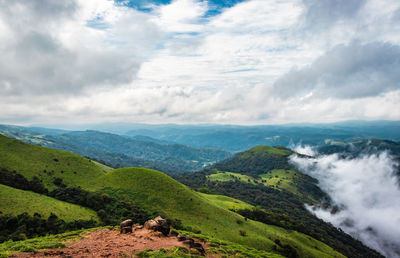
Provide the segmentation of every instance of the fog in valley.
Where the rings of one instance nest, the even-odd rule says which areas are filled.
[[[320,207],[306,206],[310,211],[320,218],[332,224],[388,257],[400,257],[400,211],[400,196],[399,179],[395,174],[395,170],[398,165],[387,151],[370,155],[363,155],[355,159],[344,158],[337,154],[327,155],[317,155],[313,158],[306,158],[295,155],[291,156],[291,162],[301,171],[319,180],[319,185],[321,189],[328,193],[332,199],[333,205],[339,206],[339,211],[333,213],[331,208],[326,210]],[[306,155],[315,154],[310,146],[299,146],[294,150]]]

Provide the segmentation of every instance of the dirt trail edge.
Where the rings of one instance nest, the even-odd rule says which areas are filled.
[[[182,242],[178,241],[177,237],[167,237],[157,232],[143,228],[128,234],[120,234],[119,230],[103,229],[89,233],[83,234],[84,238],[67,244],[66,248],[56,249],[51,249],[46,251],[35,253],[18,253],[11,256],[12,257],[75,257],[122,257],[126,256],[130,257],[136,253],[145,249],[157,250],[161,248],[167,249],[173,247],[179,246],[188,248],[189,247]]]

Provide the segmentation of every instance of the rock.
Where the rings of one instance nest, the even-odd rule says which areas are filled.
[[[129,233],[133,232],[132,231],[132,229],[133,221],[130,219],[128,219],[120,223],[120,233],[124,234]]]
[[[167,221],[160,216],[156,216],[158,217],[154,218],[154,222],[155,221],[159,223],[161,223],[163,221]]]
[[[135,232],[137,230],[143,229],[144,226],[142,225],[135,225],[134,228]]]
[[[155,230],[158,226],[158,223],[154,220],[149,220],[144,223],[144,228],[151,230]]]
[[[155,218],[156,219],[146,221],[144,225],[145,228],[159,232],[161,232],[164,236],[168,236],[170,229],[168,222],[164,219],[161,217],[159,216]]]
[[[123,227],[132,227],[133,225],[133,221],[132,219],[128,219],[120,223],[120,227],[122,228]]]
[[[120,231],[121,235],[122,234],[132,233],[132,227],[122,227]]]

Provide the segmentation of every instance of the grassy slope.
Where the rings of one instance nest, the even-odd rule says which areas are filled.
[[[39,146],[32,145],[0,135],[0,168],[4,168],[10,171],[14,170],[19,173],[30,179],[34,176],[38,176],[43,182],[44,186],[51,190],[55,188],[53,182],[54,178],[62,178],[64,183],[68,186],[80,185],[84,187],[90,185],[92,180],[104,174],[103,169],[91,161],[78,155],[69,152],[56,150]]]
[[[288,161],[288,157],[295,152],[281,146],[272,147],[270,146],[260,145],[249,150],[238,154],[230,160],[217,164],[213,170],[212,174],[207,175],[208,181],[220,181],[222,182],[238,180],[242,182],[254,184],[262,184],[267,187],[272,187],[279,190],[285,190],[299,197],[303,202],[310,203],[317,203],[321,195],[320,189],[316,185],[318,181],[296,170]]]
[[[340,256],[340,254],[324,244],[308,236],[295,232],[249,220],[245,222],[243,217],[226,209],[222,206],[217,204],[201,194],[193,191],[164,174],[153,170],[137,168],[120,169],[105,173],[102,168],[87,159],[71,153],[27,144],[0,135],[0,167],[10,170],[15,170],[29,179],[36,175],[43,180],[44,185],[50,189],[55,188],[53,181],[55,177],[63,178],[65,184],[72,186],[79,186],[88,190],[102,190],[116,197],[125,196],[134,200],[150,211],[162,212],[169,217],[180,219],[185,226],[190,226],[195,229],[199,229],[203,234],[265,250],[272,251],[275,246],[274,240],[279,239],[282,244],[289,244],[297,249],[299,254],[306,256],[320,257],[327,256]],[[244,230],[247,235],[242,237],[238,230]]]
[[[283,156],[287,156],[293,154],[293,152],[287,149],[273,147],[265,145],[260,145],[255,147],[241,154],[240,157],[245,158],[254,154],[268,155]]]
[[[95,184],[91,186],[91,190],[103,190],[108,188],[107,192],[116,196],[123,195],[136,200],[144,207],[153,211],[160,211],[172,218],[177,218],[181,220],[184,225],[200,230],[204,234],[214,237],[265,250],[272,251],[275,245],[273,241],[278,238],[282,243],[294,246],[302,256],[311,256],[315,257],[332,256],[340,256],[340,254],[324,244],[306,235],[276,227],[249,220],[245,221],[243,217],[225,208],[210,201],[208,197],[193,191],[164,174],[160,172],[152,170],[140,168],[126,168],[115,170],[99,178]],[[243,230],[248,234],[245,236],[241,236],[238,230]],[[119,189],[119,191],[112,190]]]
[[[0,184],[0,211],[4,214],[18,215],[24,212],[26,212],[31,215],[35,213],[41,214],[43,218],[48,218],[52,212],[62,219],[67,222],[78,220],[89,220],[93,219],[99,221],[97,214],[92,210],[76,205],[65,202],[29,191],[25,191],[6,186]]]
[[[298,190],[294,182],[294,179],[302,175],[298,171],[291,169],[287,170],[281,169],[275,169],[263,174],[259,175],[259,178],[255,178],[247,175],[243,175],[238,173],[228,172],[224,172],[216,170],[217,173],[209,175],[207,175],[207,179],[211,181],[218,181],[222,182],[238,180],[242,182],[254,184],[262,184],[266,186],[273,187],[277,189],[283,189],[297,195],[301,194]]]
[[[255,207],[249,204],[244,202],[227,196],[221,195],[216,195],[210,194],[200,193],[200,195],[207,199],[210,202],[217,206],[222,207],[229,210],[249,209],[255,208]]]

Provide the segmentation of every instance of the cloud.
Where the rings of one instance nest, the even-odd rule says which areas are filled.
[[[199,32],[203,27],[200,22],[201,19],[208,10],[207,4],[206,0],[205,2],[196,0],[173,0],[170,4],[166,5],[161,5],[155,8],[154,9],[154,13],[158,15],[155,21],[157,23],[163,28],[168,31],[173,32],[185,33],[186,32]]]
[[[35,122],[75,120],[86,115],[87,120],[101,122],[123,120],[168,123],[202,122],[251,124],[297,122],[323,122],[347,119],[400,119],[397,104],[400,100],[399,90],[395,81],[398,77],[398,66],[395,59],[400,45],[400,23],[396,15],[400,2],[393,0],[344,1],[274,0],[267,3],[261,0],[231,1],[224,6],[220,1],[189,0],[151,1],[73,0],[63,1],[10,1],[0,0],[0,97],[2,113],[0,118],[10,123],[19,116]],[[351,69],[346,72],[341,66]]]
[[[274,93],[283,98],[302,96],[311,94],[315,97],[324,98],[328,97],[341,98],[360,98],[374,96],[393,90],[400,89],[400,46],[378,42],[366,44],[361,44],[356,41],[348,45],[339,45],[314,61],[311,65],[301,69],[294,69],[287,73],[277,80],[274,85]]]
[[[298,145],[290,144],[292,145],[288,147],[297,153],[309,156],[311,157],[316,155],[317,154],[314,148],[308,145],[296,144]]]
[[[139,37],[136,33],[157,30],[147,16],[130,9],[119,7],[107,1],[95,2],[99,5],[94,8],[91,1],[56,1],[43,0],[39,1],[0,1],[0,20],[3,27],[7,28],[7,32],[1,35],[2,41],[0,67],[0,92],[4,95],[64,95],[79,94],[88,90],[105,88],[131,82],[135,76],[143,60],[140,56],[144,48],[151,48],[154,44],[151,40],[157,40],[157,33],[144,33]],[[86,26],[87,22],[96,18],[108,25],[106,30],[102,30]],[[123,33],[131,33],[130,38],[123,37]],[[144,36],[151,38],[147,40],[140,38]],[[136,24],[140,23],[140,26],[128,24]],[[133,40],[135,45],[131,46]]]
[[[400,197],[399,178],[395,176],[395,166],[397,165],[390,155],[385,152],[381,153],[352,159],[342,159],[336,154],[307,159],[296,156],[291,156],[291,162],[297,166],[301,171],[319,180],[320,187],[330,195],[335,205],[341,208],[339,212],[332,214],[330,211],[315,207],[309,207],[310,210],[323,220],[330,222],[335,226],[341,228],[346,232],[359,239],[367,245],[377,250],[387,257],[400,257],[400,230],[397,226],[400,222]]]
[[[342,22],[346,20],[352,20],[356,16],[357,16],[361,8],[366,4],[367,0],[303,0],[303,3],[306,9],[304,13],[304,24],[308,29],[312,29],[316,30],[325,29],[339,22]]]

